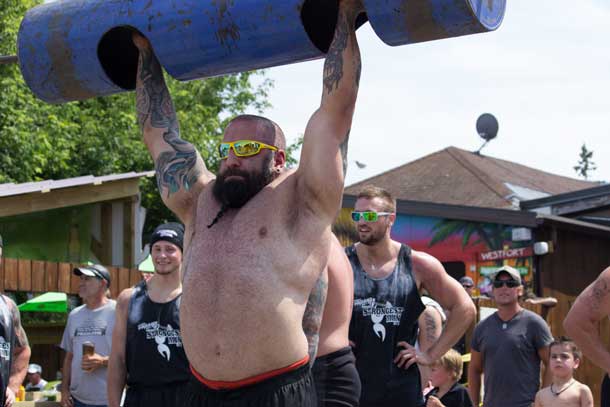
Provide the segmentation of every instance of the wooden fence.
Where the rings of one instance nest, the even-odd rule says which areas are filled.
[[[3,258],[0,262],[0,291],[6,292],[13,291],[18,291],[38,293],[53,292],[63,292],[69,294],[78,294],[79,278],[72,273],[73,269],[82,264]],[[132,286],[141,280],[141,272],[136,269],[113,267],[107,267],[111,276],[111,284],[110,289],[112,298],[116,298],[121,291]]]

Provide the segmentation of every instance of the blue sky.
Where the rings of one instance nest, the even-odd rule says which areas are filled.
[[[601,0],[510,0],[502,26],[494,32],[407,46],[388,47],[374,34],[368,24],[358,31],[363,61],[361,87],[350,142],[350,158],[367,163],[366,169],[358,169],[352,162],[348,171],[347,184],[355,182],[450,146],[472,151],[478,149],[482,142],[475,130],[476,119],[481,113],[489,112],[497,116],[500,126],[498,137],[483,150],[484,154],[517,162],[549,172],[576,177],[573,169],[583,142],[593,151],[597,169],[590,179],[610,181],[610,103],[610,2]],[[269,98],[274,107],[265,113],[280,124],[290,140],[302,133],[309,117],[320,102],[322,60],[268,69],[267,75],[276,82]]]

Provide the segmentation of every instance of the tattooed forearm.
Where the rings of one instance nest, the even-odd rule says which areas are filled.
[[[303,330],[307,338],[309,348],[310,366],[314,363],[317,351],[319,340],[319,332],[321,326],[328,285],[327,277],[327,273],[323,272],[320,276],[310,294],[303,318]]]
[[[343,141],[340,145],[340,150],[342,159],[343,167],[343,175],[345,178],[347,169],[348,162],[347,158],[348,148],[348,143],[351,129],[350,131],[349,129]]]
[[[14,332],[15,332],[15,347],[19,348],[28,347],[29,343],[27,336],[23,327],[21,323],[20,314],[15,304],[11,299],[7,302],[9,303],[12,319]]]
[[[438,337],[437,332],[437,325],[436,321],[434,317],[428,313],[426,313],[425,318],[425,328],[426,338],[428,342],[429,346],[430,345],[437,341]]]
[[[137,87],[136,98],[139,125],[143,128],[147,120],[150,119],[150,125],[155,128],[178,128],[177,124],[177,120],[170,94],[165,83],[161,67],[157,59],[151,49],[142,49],[140,52],[138,78],[142,85]]]
[[[340,13],[338,17],[337,25],[334,38],[325,60],[324,69],[324,77],[323,82],[327,93],[331,93],[340,86],[339,84],[343,76],[343,53],[347,46],[349,35],[347,21],[347,17],[344,13]]]
[[[608,294],[608,287],[606,281],[600,277],[593,285],[591,293],[589,302],[594,313],[599,313],[602,303],[605,299]]]
[[[189,190],[195,183],[201,174],[201,170],[197,164],[198,156],[194,146],[180,138],[179,125],[168,88],[165,83],[161,67],[151,48],[140,48],[140,54],[138,72],[137,101],[138,121],[143,131],[147,125],[156,129],[163,129],[162,138],[171,149],[160,153],[155,160],[155,165],[158,187],[161,194],[166,193],[168,197],[182,189]]]

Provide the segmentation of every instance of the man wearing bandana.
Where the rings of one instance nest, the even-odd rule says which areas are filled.
[[[355,32],[356,18],[365,11],[361,0],[340,0],[335,31],[325,60],[321,104],[307,124],[299,167],[295,170],[286,169],[285,137],[279,126],[269,119],[247,115],[238,116],[228,124],[218,152],[222,161],[217,175],[209,172],[195,147],[180,138],[178,122],[159,64],[148,41],[138,34],[133,36],[140,53],[136,90],[138,116],[144,139],[155,163],[160,193],[165,203],[185,225],[184,292],[180,311],[182,335],[192,374],[188,406],[254,405],[316,406],[315,391],[308,363],[316,349],[309,350],[302,322],[309,295],[320,278],[324,280],[331,235],[331,225],[341,205],[348,140],[358,90],[361,64]],[[312,307],[322,313],[323,306]]]
[[[190,373],[181,338],[179,311],[182,293],[181,274],[184,226],[173,222],[160,225],[154,231],[151,238],[151,254],[155,272],[148,281],[143,280],[134,287],[122,291],[117,300],[117,309],[108,374],[108,393],[109,407],[119,407],[124,385],[128,385],[124,407],[179,407],[183,405]]]

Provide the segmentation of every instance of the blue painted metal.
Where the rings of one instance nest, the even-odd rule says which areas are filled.
[[[52,104],[111,94],[135,88],[137,51],[131,42],[131,30],[136,29],[148,37],[162,65],[170,75],[180,80],[187,80],[280,65],[322,57],[331,42],[339,0],[61,0],[37,6],[28,12],[21,23],[18,39],[19,62],[25,82],[39,98]],[[379,36],[387,43],[395,45],[480,32],[496,28],[501,22],[506,0],[365,0],[370,21]]]
[[[496,30],[502,22],[506,6],[506,0],[364,0],[370,24],[376,33],[386,44],[394,46],[454,37]]]

